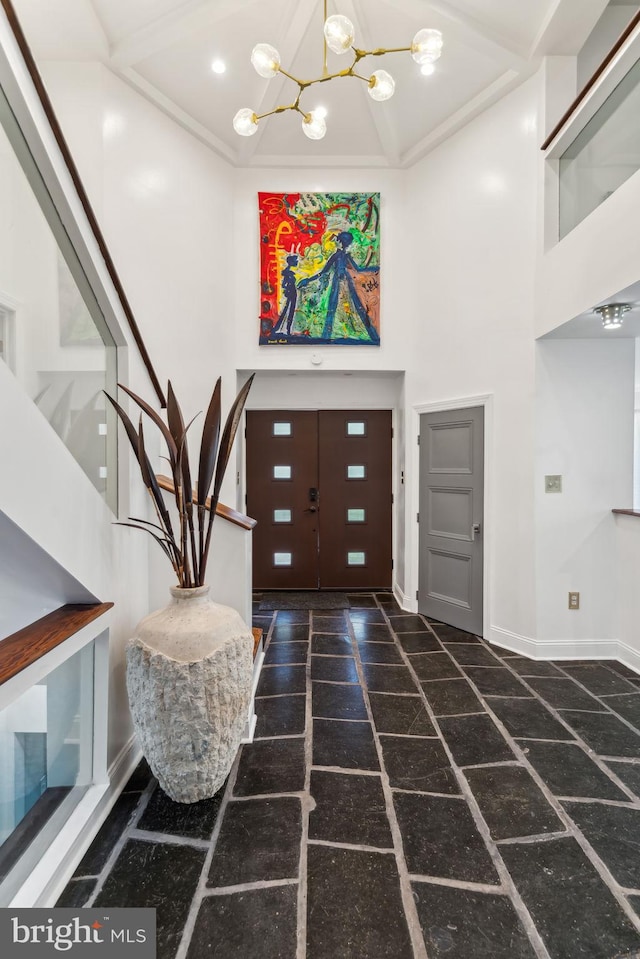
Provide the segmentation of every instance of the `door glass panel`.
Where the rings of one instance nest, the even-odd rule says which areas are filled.
[[[364,551],[351,551],[347,553],[347,566],[364,566],[366,557]]]
[[[347,421],[347,436],[366,436],[366,425],[364,421]]]
[[[273,512],[273,521],[277,523],[290,523],[292,520],[292,515],[291,510],[287,509],[275,509]]]
[[[365,479],[366,475],[366,467],[363,465],[347,465],[347,479]]]
[[[292,475],[292,470],[290,465],[275,465],[273,468],[273,479],[281,479],[290,480]]]
[[[292,436],[292,424],[289,422],[273,422],[273,436]]]
[[[363,508],[348,508],[347,511],[347,522],[352,523],[362,523],[366,521],[366,510]]]
[[[292,554],[289,552],[275,552],[274,555],[274,565],[281,567],[288,567],[292,565]]]

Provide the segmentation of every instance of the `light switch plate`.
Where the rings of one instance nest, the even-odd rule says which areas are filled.
[[[545,493],[562,493],[562,475],[545,475]]]

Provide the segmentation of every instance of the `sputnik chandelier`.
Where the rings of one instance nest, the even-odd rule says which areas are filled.
[[[280,73],[298,85],[298,94],[291,103],[279,106],[263,114],[257,114],[250,108],[242,108],[236,114],[233,121],[234,130],[241,136],[250,136],[257,132],[259,122],[267,117],[289,111],[298,112],[302,117],[302,129],[307,137],[314,140],[322,139],[326,132],[325,113],[320,110],[306,112],[300,105],[301,96],[311,86],[344,77],[354,77],[366,83],[369,95],[376,101],[388,100],[394,94],[395,82],[390,73],[382,69],[374,71],[369,77],[355,71],[361,60],[369,56],[377,57],[392,53],[408,52],[426,75],[433,72],[435,63],[441,55],[443,40],[440,30],[423,28],[416,33],[410,46],[406,47],[363,50],[354,45],[355,31],[352,22],[345,16],[338,14],[327,16],[327,0],[324,0],[324,62],[321,76],[308,80],[300,80],[282,68],[279,51],[268,43],[258,43],[252,50],[251,61],[259,76],[269,79]],[[327,47],[339,56],[352,51],[353,61],[350,67],[330,74],[327,65]]]

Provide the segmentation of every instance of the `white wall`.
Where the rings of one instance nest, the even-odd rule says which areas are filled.
[[[640,518],[636,516],[616,515],[614,519],[615,527],[615,551],[613,555],[613,565],[616,570],[617,580],[615,621],[618,640],[617,657],[640,673],[640,590],[638,590],[638,570],[640,566]]]
[[[549,655],[573,656],[587,652],[586,643],[606,643],[593,648],[593,655],[610,653],[606,645],[617,638],[616,608],[618,569],[615,559],[615,521],[610,509],[629,505],[632,495],[635,340],[623,339],[614,341],[546,339],[537,344],[536,462],[535,471],[537,548],[536,572],[539,643],[548,644]],[[544,493],[544,476],[562,474],[562,493]],[[580,591],[580,609],[572,612],[568,609],[568,591]]]

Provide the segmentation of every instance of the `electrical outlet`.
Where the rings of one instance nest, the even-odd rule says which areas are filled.
[[[571,610],[578,610],[580,607],[580,596],[579,592],[568,592],[568,608]]]

